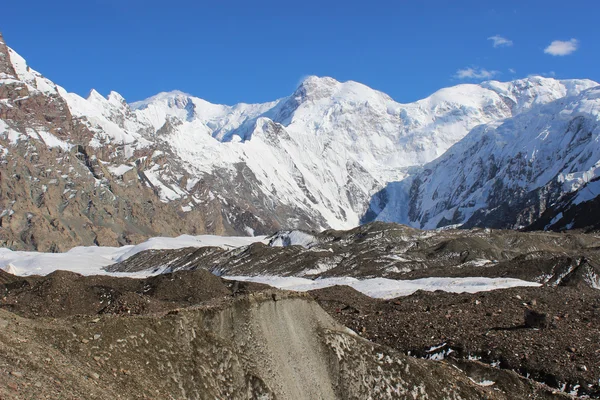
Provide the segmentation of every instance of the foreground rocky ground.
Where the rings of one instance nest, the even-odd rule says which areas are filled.
[[[202,270],[169,274],[144,280],[83,276],[58,271],[46,277],[18,278],[2,272],[0,312],[0,399],[61,398],[212,399],[216,398],[247,399],[384,399],[388,398],[475,399],[559,398],[566,397],[548,387],[509,372],[495,371],[480,362],[469,362],[468,374],[446,363],[409,357],[390,347],[365,340],[336,322],[308,295],[273,290],[256,285],[224,281]],[[489,387],[486,379],[491,372],[496,383]]]
[[[445,359],[459,364],[474,359],[504,369],[516,371],[521,375],[576,394],[600,397],[599,381],[600,375],[600,292],[595,289],[562,287],[516,288],[471,294],[456,294],[441,292],[418,292],[410,296],[389,300],[372,299],[350,288],[341,286],[317,290],[312,293],[322,307],[337,320],[371,341],[389,346],[409,355],[433,359]],[[546,322],[539,325],[527,326],[524,315],[530,308],[546,315]]]
[[[357,398],[475,398],[488,399],[559,398],[571,395],[600,398],[600,314],[599,267],[600,239],[594,234],[529,233],[485,230],[427,232],[392,224],[373,223],[345,232],[279,232],[267,244],[258,243],[234,249],[211,247],[144,251],[107,268],[113,272],[144,271],[167,272],[143,279],[80,275],[59,270],[44,277],[16,277],[0,270],[0,373],[0,398],[93,398],[255,398],[268,399]],[[470,294],[419,291],[409,296],[392,299],[374,299],[343,285],[298,294],[276,290],[262,284],[226,280],[217,274],[260,275],[270,271],[276,275],[314,278],[343,276],[409,279],[433,277],[512,277],[540,283],[540,287],[523,287]]]

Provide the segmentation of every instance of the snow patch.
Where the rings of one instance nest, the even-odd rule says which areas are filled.
[[[265,236],[251,237],[226,237],[210,235],[203,235],[197,236],[183,235],[175,238],[161,237],[156,237],[137,245],[131,245],[119,247],[99,247],[95,246],[83,247],[76,247],[64,253],[47,253],[16,251],[0,247],[0,267],[10,273],[21,276],[38,275],[46,275],[56,270],[66,270],[85,275],[107,275],[138,277],[142,277],[155,274],[157,272],[145,271],[133,274],[121,273],[109,273],[103,270],[104,267],[120,262],[142,251],[152,249],[176,249],[186,247],[198,247],[215,246],[227,249],[234,248],[265,240]]]
[[[600,196],[600,179],[594,181],[587,184],[582,188],[580,189],[572,203],[576,205],[580,204],[584,202],[592,200],[599,196]]]
[[[299,291],[308,291],[338,285],[344,285],[349,286],[370,297],[385,299],[411,295],[418,290],[431,291],[440,290],[453,293],[474,293],[514,287],[537,287],[542,285],[539,283],[509,278],[490,278],[476,277],[454,278],[427,278],[412,280],[395,280],[383,278],[374,278],[361,280],[349,277],[337,277],[312,280],[298,277],[260,276],[225,276],[226,279],[264,283],[281,289]]]
[[[115,166],[109,166],[107,167],[110,172],[114,175],[117,176],[121,176],[125,174],[127,172],[135,168],[129,165],[121,164],[123,165]]]
[[[479,386],[487,387],[492,386],[496,383],[495,381],[487,380],[476,381],[473,379],[469,377],[469,379]]]
[[[121,262],[134,255],[145,250],[156,249],[177,249],[185,247],[206,247],[211,246],[220,247],[226,249],[235,248],[248,245],[257,242],[264,242],[266,236],[248,237],[233,237],[210,235],[190,236],[192,235],[183,235],[174,238],[160,237],[152,238],[144,242],[133,247],[118,257],[114,262]]]
[[[56,147],[60,148],[65,151],[69,151],[72,146],[68,143],[59,139],[51,133],[41,130],[36,132],[46,145],[51,148]]]

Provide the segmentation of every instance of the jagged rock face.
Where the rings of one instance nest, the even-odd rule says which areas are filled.
[[[450,225],[460,225],[466,228],[477,226],[500,228],[534,227],[540,229],[597,228],[598,219],[582,210],[594,208],[583,204],[594,200],[600,192],[598,169],[600,165],[600,88],[594,87],[569,97],[545,104],[512,118],[478,127],[436,160],[424,166],[420,172],[403,181],[390,184],[372,203],[370,217],[399,222],[422,228],[435,228]]]
[[[433,160],[478,125],[514,116],[555,100],[573,96],[597,83],[584,80],[557,81],[553,79],[533,78],[507,83],[493,82],[444,89],[423,100],[410,104],[398,104],[386,95],[354,82],[341,83],[329,78],[308,77],[291,96],[266,104],[216,105],[180,92],[164,93],[130,105],[116,91],[105,97],[93,90],[86,100],[65,90],[29,68],[21,56],[0,42],[0,126],[2,211],[0,243],[6,246],[42,250],[65,250],[76,245],[134,243],[153,235],[176,235],[180,233],[264,234],[285,228],[313,229],[354,227],[364,218],[371,198],[389,182],[404,178],[414,167]],[[376,210],[368,212],[367,219],[381,213],[388,199],[379,195]]]
[[[568,194],[561,196],[559,200],[550,207],[546,209],[542,215],[532,224],[527,227],[528,230],[538,230],[550,228],[561,231],[573,229],[579,229],[596,232],[600,230],[600,196],[597,196],[595,191],[591,190],[587,193],[592,199],[584,201],[577,201],[577,192]],[[597,181],[593,181],[590,185],[590,189],[597,185]]]
[[[0,243],[4,246],[52,251],[62,251],[81,244],[117,245],[134,242],[159,234],[174,235],[186,232],[205,232],[208,224],[213,222],[212,232],[225,234],[226,230],[220,223],[220,209],[214,210],[208,205],[201,210],[192,210],[184,220],[182,210],[160,202],[151,185],[145,185],[144,170],[149,166],[146,160],[156,154],[152,148],[135,150],[135,164],[116,173],[110,169],[110,162],[118,163],[130,158],[128,144],[104,142],[97,146],[98,136],[95,125],[86,118],[72,115],[63,95],[65,91],[27,67],[24,61],[1,41],[0,47],[0,148],[2,153],[0,176],[1,210],[0,219]]]

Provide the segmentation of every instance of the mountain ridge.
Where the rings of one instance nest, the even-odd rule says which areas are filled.
[[[536,77],[503,83],[494,81],[445,88],[416,103],[399,104],[385,94],[353,81],[339,82],[331,78],[307,77],[291,95],[265,104],[217,105],[179,91],[162,93],[131,105],[116,91],[105,97],[93,89],[86,99],[67,91],[28,67],[25,60],[2,42],[0,52],[5,53],[0,80],[0,142],[4,155],[5,177],[22,174],[28,181],[26,190],[17,199],[15,183],[7,179],[2,215],[6,233],[2,243],[19,248],[65,249],[75,244],[101,243],[112,245],[137,242],[151,235],[175,235],[183,233],[264,234],[287,227],[313,230],[353,228],[363,220],[377,193],[393,182],[401,181],[421,166],[438,158],[477,126],[510,118],[598,84],[588,80],[564,80]],[[20,172],[33,153],[40,161]],[[45,227],[32,238],[23,232],[37,230],[38,223]],[[44,187],[56,187],[54,196],[44,193]],[[113,197],[123,204],[114,210]],[[66,237],[68,245],[60,245],[60,237]],[[29,215],[39,216],[33,224]],[[57,238],[45,238],[49,232]]]
[[[593,86],[577,95],[559,99],[512,118],[480,126],[471,132],[439,158],[424,166],[421,172],[405,181],[391,184],[387,193],[394,204],[390,210],[380,209],[378,218],[386,220],[395,216],[395,221],[423,228],[432,228],[456,224],[467,227],[486,226],[497,228],[519,228],[534,224],[538,218],[561,202],[578,204],[593,199],[600,156],[597,151],[600,105],[598,101],[600,89]],[[544,226],[537,225],[537,229],[551,229],[561,219],[559,215],[555,221],[550,221]],[[457,185],[453,189],[447,182],[453,182]],[[440,173],[440,168],[451,173]],[[561,222],[563,229],[567,223]]]

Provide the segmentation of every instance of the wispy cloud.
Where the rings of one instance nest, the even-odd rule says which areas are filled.
[[[509,70],[508,70],[511,74],[515,74],[516,72],[517,71],[513,68],[509,68]]]
[[[509,47],[513,45],[513,41],[499,35],[495,35],[488,38],[488,40],[492,40],[493,42],[493,46],[494,48],[501,47]]]
[[[499,74],[499,71],[492,70],[492,71],[477,67],[468,67],[466,68],[457,70],[457,71],[454,77],[458,79],[489,79]]]
[[[549,54],[555,56],[565,56],[570,54],[574,52],[578,49],[579,43],[578,39],[572,39],[568,41],[563,41],[557,40],[553,41],[549,46],[545,48],[544,53]]]

